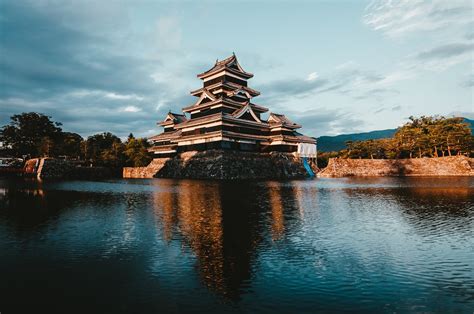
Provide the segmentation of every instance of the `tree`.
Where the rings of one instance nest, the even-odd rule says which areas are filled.
[[[82,151],[85,158],[94,164],[99,165],[116,166],[120,166],[123,162],[123,145],[118,137],[108,132],[103,132],[105,133],[96,134],[88,137],[86,141],[82,145]]]
[[[127,163],[134,167],[147,166],[151,160],[151,158],[148,152],[147,147],[149,147],[147,140],[142,138],[136,139],[131,135],[125,145],[125,150],[124,152],[127,158]]]
[[[341,156],[348,158],[390,158],[437,157],[456,154],[474,155],[474,138],[468,124],[463,122],[463,118],[449,118],[434,116],[422,116],[418,118],[411,116],[408,122],[399,128],[392,138],[352,142],[350,141],[346,142],[348,149],[340,152]]]
[[[78,158],[81,156],[81,145],[83,138],[79,134],[70,132],[63,132],[61,135],[61,140],[57,148],[57,154],[63,156]]]
[[[123,153],[124,149],[124,145],[120,142],[122,141],[114,141],[110,147],[102,151],[100,156],[102,165],[113,167],[122,167],[124,164],[124,155]]]
[[[38,156],[45,157],[49,157],[52,151],[52,149],[54,145],[54,143],[50,137],[46,136],[42,138],[38,144]]]
[[[3,126],[0,132],[0,142],[3,142],[3,145],[9,148],[13,156],[24,156],[22,155],[38,156],[45,153],[50,154],[57,143],[60,137],[62,131],[60,127],[61,123],[52,121],[50,116],[48,116],[38,113],[31,112],[14,115],[10,117],[11,121],[10,124]]]

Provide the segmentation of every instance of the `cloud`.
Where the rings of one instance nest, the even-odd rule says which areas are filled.
[[[285,101],[289,98],[304,98],[318,94],[327,93],[336,93],[348,96],[355,100],[360,100],[373,97],[380,98],[386,95],[399,93],[390,85],[397,80],[402,79],[401,75],[397,78],[385,75],[362,69],[359,65],[353,62],[347,62],[337,66],[328,74],[324,75],[320,75],[315,72],[310,73],[305,79],[299,78],[288,78],[269,82],[258,87],[262,92],[262,100],[277,103]]]
[[[466,79],[462,81],[460,85],[463,87],[471,88],[474,87],[474,74],[470,73],[472,74],[468,75]]]
[[[143,97],[132,94],[126,95],[128,94],[119,94],[115,93],[111,92],[113,93],[107,93],[106,92],[105,97],[112,99],[127,100],[138,100],[140,101],[144,99]]]
[[[308,81],[312,81],[318,78],[320,76],[316,73],[318,72],[313,72],[309,74],[306,79]]]
[[[379,85],[392,84],[397,81],[415,78],[425,71],[431,71],[440,72],[460,63],[469,62],[472,58],[474,46],[472,42],[472,21],[473,7],[471,1],[454,1],[436,0],[431,1],[409,0],[392,1],[388,0],[374,0],[366,8],[363,22],[374,30],[383,33],[389,37],[399,39],[403,37],[416,36],[420,39],[420,45],[415,45],[417,50],[401,58],[397,65],[397,70],[387,76]]]
[[[126,112],[135,113],[141,111],[141,108],[131,105],[129,106],[124,107],[119,111]]]
[[[360,127],[364,126],[365,122],[360,119],[356,118],[350,113],[346,111],[334,109],[317,108],[305,111],[291,112],[291,111],[284,113],[291,119],[303,126],[302,132],[307,135],[311,136],[332,135],[336,134],[356,132],[360,130]]]
[[[122,44],[133,47],[140,38],[131,37],[124,39],[130,30],[124,8],[114,3],[106,6],[94,3],[94,10],[90,10],[89,6],[73,1],[64,1],[57,7],[45,2],[4,1],[0,13],[0,26],[1,32],[0,55],[8,57],[0,59],[0,126],[8,123],[11,115],[23,112],[36,111],[52,116],[55,121],[63,122],[64,129],[87,136],[97,132],[109,131],[123,137],[130,132],[142,137],[167,113],[168,107],[156,107],[158,101],[174,110],[187,104],[180,95],[187,95],[188,82],[171,80],[158,82],[151,77],[153,73],[162,72],[173,73],[174,69],[155,56],[149,57],[139,49],[130,49]],[[157,25],[158,37],[172,34],[176,24],[166,19]],[[183,70],[196,64],[187,60],[187,64],[177,67]],[[153,51],[153,40],[149,40],[148,51]]]
[[[377,0],[370,3],[367,7],[363,18],[363,22],[374,30],[379,31],[391,37],[399,37],[418,32],[437,31],[441,31],[447,27],[451,28],[459,26],[463,27],[472,21],[472,4],[468,1],[454,1],[436,0],[430,1],[408,0],[393,1],[389,0]]]
[[[156,23],[156,38],[158,47],[163,49],[174,50],[179,48],[181,44],[182,33],[180,27],[179,23],[177,18],[173,17],[159,17]]]
[[[374,111],[374,114],[376,114],[387,111],[389,110],[393,112],[398,111],[399,111],[403,108],[402,107],[401,105],[396,105],[391,107],[389,106],[379,107],[378,109]]]
[[[290,78],[286,79],[283,79],[270,82],[261,86],[260,88],[264,94],[266,99],[276,99],[280,97],[304,97],[313,92],[322,91],[329,84],[328,80],[320,78],[312,80],[309,80],[297,78]]]
[[[0,59],[0,82],[3,87],[0,92],[0,96],[11,96],[24,94],[26,89],[30,92],[28,96],[61,94],[68,90],[84,89],[103,90],[120,93],[133,93],[138,94],[151,92],[156,87],[152,80],[146,80],[146,73],[159,63],[155,60],[149,60],[128,54],[123,56],[118,52],[113,50],[107,39],[94,33],[84,32],[74,25],[64,25],[60,22],[70,17],[55,16],[55,11],[50,12],[49,7],[41,7],[29,6],[20,2],[7,2],[2,5],[2,17],[0,21],[0,26],[2,33],[1,55],[10,57]],[[131,77],[141,77],[131,81]]]
[[[418,53],[414,58],[421,60],[436,60],[450,58],[472,53],[472,50],[474,46],[472,43],[449,43],[451,44],[446,44]]]
[[[302,129],[297,130],[306,135],[316,137],[324,135],[333,135],[343,133],[359,132],[367,124],[363,120],[358,118],[349,111],[340,109],[328,109],[323,107],[319,107],[308,110],[283,110],[278,113],[285,114],[290,120],[303,125]]]
[[[436,71],[443,71],[453,66],[464,62],[468,62],[472,59],[474,44],[469,42],[455,42],[453,43],[445,43],[422,51],[414,54],[408,57],[402,62],[401,67],[403,67],[415,74],[416,74],[423,70]]]

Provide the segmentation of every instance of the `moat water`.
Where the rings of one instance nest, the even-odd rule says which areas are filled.
[[[275,182],[224,182],[156,179],[114,180],[103,182],[79,181],[46,181],[0,179],[0,313],[189,313],[243,313],[388,312],[461,312],[472,313],[474,306],[474,178],[347,178]]]

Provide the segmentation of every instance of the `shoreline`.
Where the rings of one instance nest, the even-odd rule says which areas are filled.
[[[316,176],[322,178],[341,177],[451,177],[474,176],[474,158],[470,158],[465,156],[449,156],[445,157],[423,158],[401,159],[352,159],[330,158],[327,167],[321,170]]]
[[[249,181],[311,179],[304,167],[301,159],[291,154],[262,154],[222,151],[212,151],[210,152],[188,152],[174,158],[155,158],[147,167],[129,167],[119,168],[97,167],[75,167],[66,161],[49,158],[37,158],[28,160],[23,169],[17,169],[0,173],[0,177],[4,178],[13,177],[29,177],[43,179],[80,179],[84,180],[122,178],[153,178],[226,180]],[[318,169],[315,164],[311,164],[311,168],[316,174],[315,178],[362,177],[470,177],[474,176],[474,158],[463,156],[448,156],[448,157],[401,159],[353,159],[331,158],[326,168]]]

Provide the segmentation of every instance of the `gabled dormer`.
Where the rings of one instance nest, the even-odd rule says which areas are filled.
[[[248,103],[240,109],[236,110],[232,115],[234,118],[252,121],[260,123],[262,122],[260,119],[260,115],[254,112],[250,103]]]
[[[246,101],[251,99],[252,97],[252,96],[248,91],[241,89],[237,89],[228,93],[228,96],[233,98],[234,100],[239,101]]]
[[[206,89],[202,89],[202,91],[199,97],[199,98],[194,104],[183,109],[184,112],[191,112],[194,108],[206,103],[215,101],[217,99],[216,95],[215,95]]]
[[[284,115],[280,114],[270,113],[269,117],[267,121],[270,125],[271,128],[275,128],[282,127],[290,129],[296,129],[301,128],[301,125],[295,123],[290,120]]]
[[[172,113],[170,110],[164,120],[158,123],[160,126],[164,127],[164,131],[166,132],[173,131],[175,125],[183,122],[187,121],[186,115],[182,114]]]

